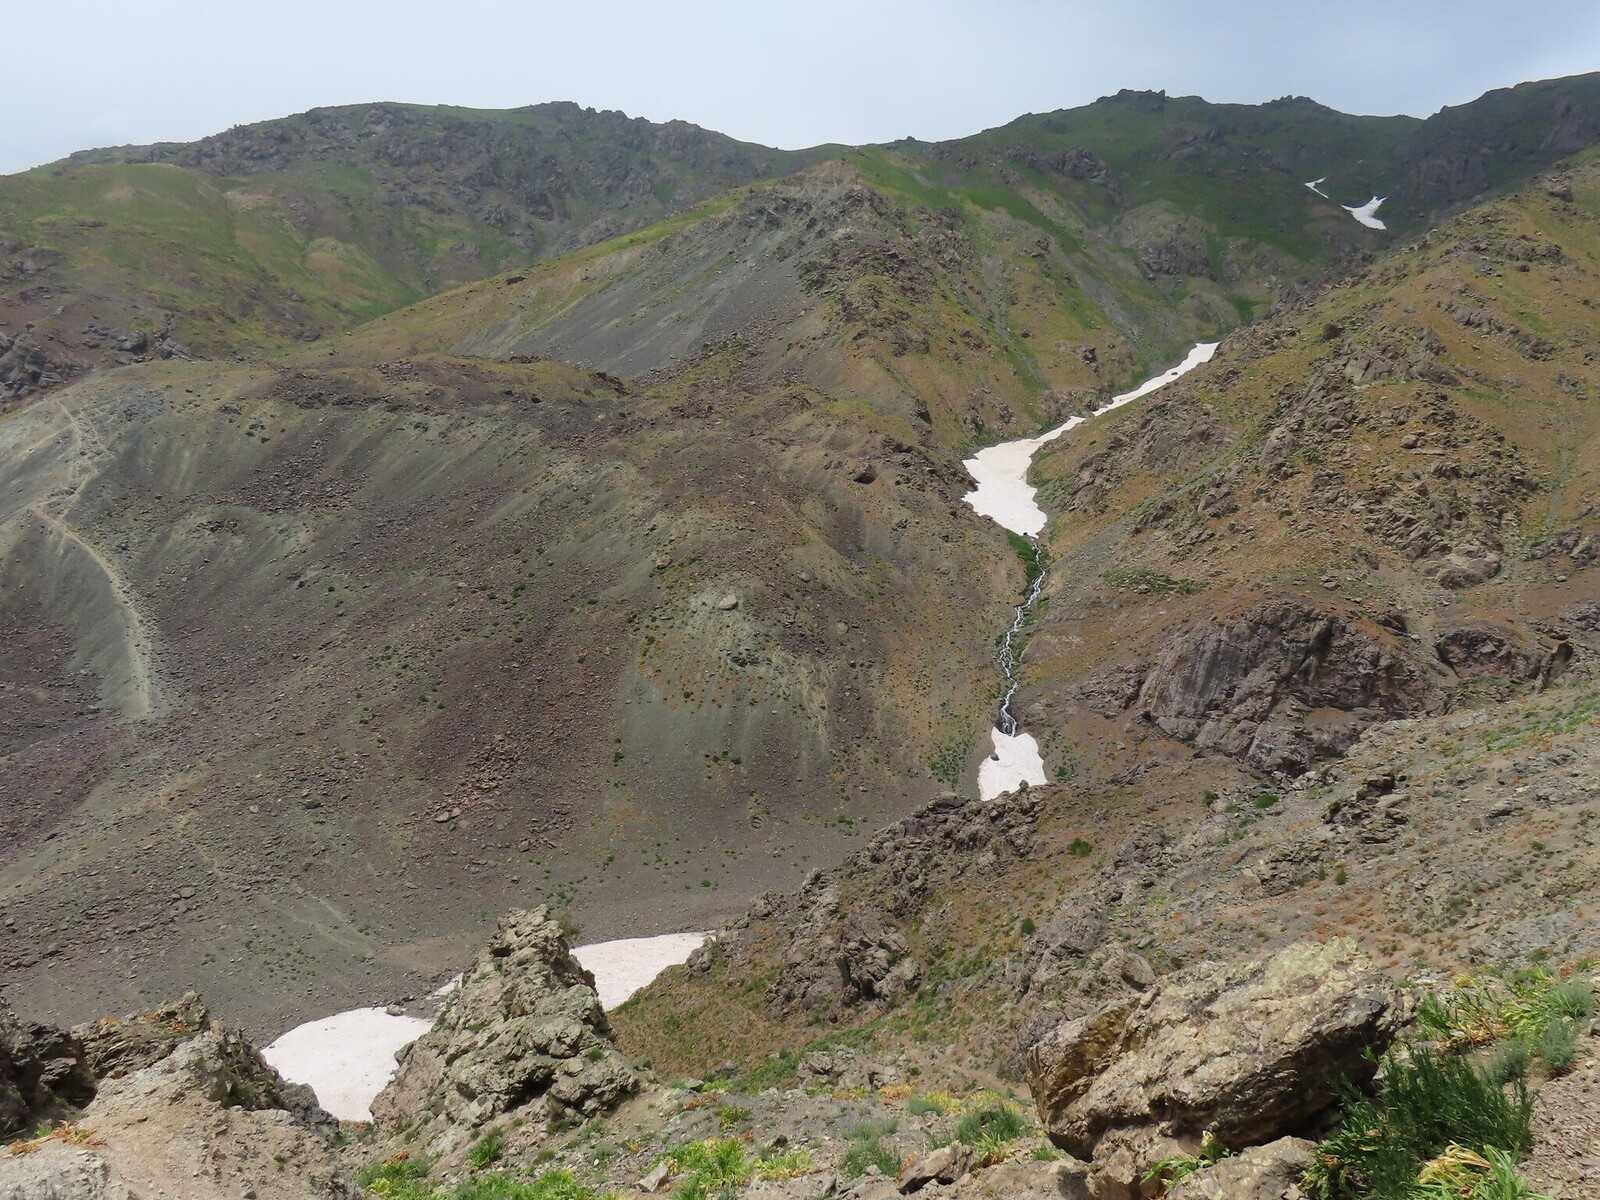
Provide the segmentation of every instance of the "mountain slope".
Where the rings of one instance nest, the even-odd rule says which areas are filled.
[[[985,259],[1031,259],[1040,270],[987,278],[998,317],[1018,320],[1007,347],[1025,376],[1045,348],[1020,344],[1026,337],[1113,329],[1136,344],[1135,361],[1168,358],[1197,332],[1229,328],[1347,255],[1385,242],[1303,183],[1319,177],[1342,204],[1388,195],[1383,214],[1401,233],[1594,141],[1595,75],[1508,88],[1428,119],[1350,117],[1298,98],[1251,107],[1127,92],[1078,109],[1032,117],[955,142],[780,153],[676,122],[661,125],[561,103],[495,113],[386,103],[326,109],[232,130],[197,143],[85,152],[57,165],[0,180],[0,399],[11,403],[99,367],[155,356],[225,357],[335,332],[433,293],[629,231],[739,186],[842,156],[892,207],[931,214],[970,235]],[[1032,305],[1069,316],[1065,322],[1014,311]]]
[[[334,332],[447,287],[635,228],[748,180],[787,172],[817,157],[745,144],[682,122],[660,124],[558,103],[500,112],[390,104],[330,108],[234,129],[196,143],[84,152],[58,164],[0,180],[0,319],[17,331],[28,323],[42,358],[35,380],[0,368],[0,386],[14,396],[76,376],[89,367],[157,355],[216,357]]]
[[[958,503],[964,481],[953,457],[884,435],[856,410],[797,384],[777,390],[747,380],[729,351],[645,390],[569,366],[416,355],[336,368],[151,364],[96,376],[0,422],[0,589],[3,827],[1,957],[9,987],[43,1008],[85,1017],[192,979],[262,1028],[416,984],[448,968],[490,915],[536,891],[564,903],[598,935],[702,927],[765,880],[800,877],[809,860],[959,778],[997,682],[988,642],[1022,580],[1021,563]]]
[[[1045,450],[1034,469],[1046,507],[1059,514],[1048,535],[1054,568],[1030,661],[1024,724],[1059,736],[1062,751],[1124,726],[1142,741],[1241,755],[1258,768],[1295,773],[1341,750],[1371,720],[1439,710],[1477,695],[1500,696],[1588,664],[1593,633],[1597,437],[1592,315],[1600,257],[1600,171],[1591,152],[1569,170],[1461,215],[1326,292],[1226,341],[1208,369]]]

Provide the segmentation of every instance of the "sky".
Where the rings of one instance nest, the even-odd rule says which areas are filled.
[[[240,124],[335,104],[388,100],[498,108],[562,99],[657,120],[680,118],[747,140],[782,147],[956,137],[1007,122],[1020,114],[1076,106],[1125,87],[1243,103],[1303,94],[1346,112],[1424,115],[1518,81],[1600,70],[1600,5],[1593,0],[1413,0],[1313,5],[1300,0],[979,0],[808,0],[568,0],[560,5],[528,0],[76,0],[12,6],[5,16],[6,65],[0,80],[0,173],[9,173],[95,146],[190,140]]]

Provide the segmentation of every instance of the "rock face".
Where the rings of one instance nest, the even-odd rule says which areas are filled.
[[[1295,943],[1271,959],[1221,967],[1208,964],[1174,975],[1141,996],[1111,1002],[1090,1015],[1063,1023],[1033,1046],[1028,1057],[1030,1083],[1040,1116],[1052,1141],[1077,1156],[1094,1159],[1097,1173],[1112,1173],[1107,1185],[1129,1187],[1172,1142],[1195,1144],[1208,1130],[1229,1147],[1247,1146],[1294,1132],[1332,1103],[1340,1077],[1363,1083],[1376,1069],[1366,1054],[1385,1049],[1404,1020],[1399,992],[1348,943]]]
[[[1226,754],[1261,770],[1298,775],[1316,761],[1342,753],[1373,718],[1420,714],[1431,705],[1435,690],[1425,671],[1393,644],[1340,616],[1294,596],[1266,600],[1229,619],[1204,622],[1181,632],[1163,646],[1145,675],[1135,703],[1144,715],[1167,734],[1200,748]],[[1306,717],[1318,709],[1325,719],[1308,724]]]
[[[43,1026],[22,1024],[0,999],[0,1138],[8,1137],[61,1112],[87,1104],[95,1094],[94,1081],[84,1063],[82,1048],[70,1034]]]
[[[1467,619],[1451,623],[1437,635],[1433,646],[1439,658],[1462,680],[1501,678],[1517,681],[1537,680],[1546,684],[1563,672],[1573,656],[1570,645],[1560,642],[1542,646],[1532,643],[1515,628],[1502,622],[1479,619]]]
[[[774,1016],[782,1019],[796,1012],[831,1013],[866,1004],[893,1006],[912,996],[921,985],[925,972],[897,923],[918,912],[935,889],[957,877],[994,871],[1031,853],[1040,803],[1020,795],[999,806],[949,795],[937,797],[917,813],[884,830],[834,872],[813,872],[795,894],[758,896],[746,913],[689,960],[691,970],[706,971],[719,959],[743,965],[757,948],[781,943],[779,972],[764,995]]]
[[[93,1132],[87,1143],[47,1138],[25,1155],[0,1155],[0,1197],[9,1200],[130,1200],[137,1196],[164,1195],[177,1200],[209,1200],[217,1196],[253,1196],[261,1200],[354,1200],[360,1193],[339,1162],[333,1121],[316,1106],[307,1089],[283,1082],[239,1032],[214,1023],[197,997],[191,995],[156,1012],[84,1026],[56,1039],[76,1052],[77,1079],[88,1080],[88,1063],[97,1067],[79,1127]]]
[[[1225,1158],[1213,1166],[1181,1180],[1166,1193],[1166,1200],[1283,1200],[1290,1196],[1299,1196],[1298,1180],[1312,1164],[1315,1144],[1304,1139],[1285,1137],[1266,1145],[1251,1148],[1236,1156]]]
[[[95,1078],[125,1076],[165,1058],[178,1045],[206,1028],[210,1020],[208,1010],[195,993],[190,992],[176,1002],[146,1013],[131,1015],[119,1019],[107,1018],[80,1026],[74,1032],[81,1041],[86,1065]]]
[[[590,974],[574,959],[560,926],[545,906],[531,911],[515,911],[502,918],[495,936],[467,970],[459,988],[446,1002],[432,1030],[401,1052],[399,1072],[371,1106],[379,1126],[442,1122],[439,1132],[457,1141],[504,1113],[536,1104],[547,1120],[593,1115],[611,1108],[642,1085],[642,1075],[617,1051]]]
[[[10,336],[0,332],[0,402],[12,399],[59,384],[62,380],[35,342],[25,334]]]

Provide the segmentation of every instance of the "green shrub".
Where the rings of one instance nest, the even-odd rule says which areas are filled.
[[[660,1161],[665,1161],[678,1182],[672,1194],[682,1200],[692,1200],[696,1196],[713,1197],[741,1188],[753,1179],[783,1179],[811,1170],[814,1165],[809,1152],[801,1147],[793,1150],[768,1149],[753,1157],[736,1137],[716,1137],[689,1143],[667,1153]]]
[[[1003,1158],[1013,1142],[1030,1132],[1030,1124],[1021,1110],[997,1097],[986,1097],[980,1104],[963,1114],[955,1127],[952,1140],[977,1149],[985,1162]]]
[[[356,1181],[366,1191],[385,1200],[432,1200],[435,1191],[425,1180],[432,1163],[425,1157],[396,1157],[378,1164],[371,1164],[356,1171]]]
[[[1544,1061],[1554,1075],[1568,1069],[1575,1053],[1577,1024],[1590,1018],[1595,1010],[1594,980],[1584,975],[1565,980],[1544,968],[1506,973],[1485,973],[1462,981],[1447,991],[1428,994],[1419,1004],[1416,1021],[1426,1035],[1449,1050],[1501,1042],[1520,1042]]]
[[[1093,853],[1093,845],[1081,837],[1077,837],[1067,846],[1067,852],[1076,857],[1086,857]]]
[[[874,1166],[884,1175],[892,1178],[897,1175],[901,1165],[898,1156],[876,1136],[863,1139],[852,1140],[841,1163],[841,1174],[846,1178],[855,1178],[865,1173],[869,1166]]]
[[[506,1135],[503,1130],[492,1130],[479,1138],[468,1150],[467,1159],[469,1166],[474,1170],[480,1170],[496,1162],[501,1158]]]
[[[1034,935],[1037,929],[1036,924],[1031,917],[1024,917],[1020,923],[1019,929],[1022,937],[1030,937]]]
[[[951,1109],[952,1103],[949,1098],[934,1094],[913,1096],[908,1100],[907,1108],[910,1115],[917,1116],[929,1114],[942,1115]]]
[[[1550,1022],[1540,1034],[1538,1050],[1552,1076],[1560,1076],[1570,1070],[1577,1054],[1578,1038],[1578,1024],[1573,1020],[1562,1018]]]
[[[450,1200],[601,1200],[600,1194],[580,1182],[570,1171],[562,1169],[547,1172],[532,1180],[522,1179],[498,1172],[474,1176],[462,1182],[450,1195]]]
[[[1418,1046],[1407,1059],[1385,1057],[1376,1095],[1369,1096],[1349,1087],[1342,1101],[1341,1131],[1323,1142],[1303,1184],[1313,1196],[1329,1200],[1364,1197],[1374,1200],[1411,1200],[1422,1168],[1453,1145],[1501,1150],[1516,1158],[1530,1146],[1532,1100],[1522,1079],[1514,1079],[1507,1088],[1465,1059]]]
[[[1502,1086],[1518,1079],[1525,1079],[1532,1059],[1532,1052],[1527,1043],[1517,1040],[1502,1043],[1486,1068],[1487,1076]]]
[[[1534,1194],[1530,1186],[1517,1172],[1514,1156],[1495,1148],[1488,1148],[1483,1155],[1459,1146],[1452,1146],[1424,1167],[1415,1186],[1409,1194],[1412,1200],[1551,1200]]]

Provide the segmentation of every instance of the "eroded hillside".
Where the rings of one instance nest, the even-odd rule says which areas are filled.
[[[996,683],[988,645],[1022,568],[958,503],[965,483],[954,460],[891,438],[809,388],[749,386],[731,349],[645,391],[578,368],[426,356],[323,370],[170,364],[130,369],[65,390],[4,422],[4,707],[4,963],[12,992],[50,1009],[86,1016],[190,980],[262,1023],[410,986],[448,969],[491,916],[532,891],[567,904],[597,934],[702,927],[768,880],[795,878],[861,826],[875,827],[962,772]]]
[[[1178,745],[1240,757],[1259,770],[1294,774],[1338,753],[1369,723],[1507,695],[1590,666],[1594,639],[1594,437],[1596,268],[1600,268],[1600,178],[1591,159],[1448,222],[1327,291],[1227,340],[1209,368],[1045,451],[1034,468],[1046,507],[1059,514],[1048,537],[1054,568],[1033,644],[1024,724],[1060,733],[1059,763],[1093,736],[1144,740],[1157,755]]]

